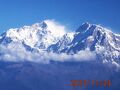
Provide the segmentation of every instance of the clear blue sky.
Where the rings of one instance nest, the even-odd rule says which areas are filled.
[[[34,23],[39,22],[45,19],[54,19],[67,26],[71,29],[76,29],[82,23],[87,21],[88,22],[93,23],[100,24],[107,27],[112,28],[114,32],[116,32],[120,33],[120,0],[0,0],[0,33],[12,27],[20,27],[24,25],[30,25]]]

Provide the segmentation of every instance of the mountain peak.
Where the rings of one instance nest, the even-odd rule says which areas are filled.
[[[47,20],[46,20],[40,23],[36,23],[30,26],[24,26],[20,28],[12,28],[5,32],[5,34],[0,36],[0,44],[4,44],[5,45],[6,43],[6,47],[8,45],[12,45],[12,43],[25,43],[23,44],[31,47],[31,48],[35,47],[33,48],[45,49],[51,44],[53,44],[57,42],[59,40],[57,39],[63,37],[61,36],[65,34],[64,29],[65,28],[61,26],[56,24],[55,21]]]
[[[88,22],[84,22],[86,23],[82,23],[82,25],[89,25],[91,23]]]
[[[32,25],[32,27],[37,28],[37,27],[41,27],[42,29],[46,29],[48,26],[46,22],[44,21],[40,23],[36,23]]]
[[[40,23],[40,27],[43,28],[47,28],[47,23],[44,21]]]
[[[76,31],[77,32],[82,32],[88,29],[88,28],[92,25],[87,22],[83,23]]]
[[[111,32],[111,31],[99,25],[95,24],[91,24],[87,22],[83,23],[76,31],[77,32],[83,32],[81,33],[88,32],[98,31],[103,32]]]

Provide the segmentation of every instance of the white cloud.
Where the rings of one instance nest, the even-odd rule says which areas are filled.
[[[78,53],[73,55],[69,55],[65,53],[58,54],[50,52],[51,53],[45,52],[38,52],[40,53],[26,51],[23,47],[22,49],[21,47],[16,45],[16,48],[15,45],[13,49],[13,47],[8,47],[0,46],[2,55],[1,54],[0,60],[9,61],[15,62],[22,61],[29,61],[34,62],[45,63],[49,63],[50,60],[63,62],[68,61],[88,61],[95,60],[96,56],[95,53],[88,50],[84,50],[79,52]]]
[[[63,36],[66,32],[67,31],[65,26],[62,25],[54,20],[48,20],[50,19],[46,20],[45,19],[45,23],[47,23],[49,31],[50,29],[51,31],[53,34],[53,35],[58,36]]]

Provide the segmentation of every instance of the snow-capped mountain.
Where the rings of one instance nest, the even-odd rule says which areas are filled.
[[[77,53],[82,50],[89,50],[95,52],[97,56],[97,60],[99,60],[99,59],[103,61],[104,62],[109,62],[113,61],[120,62],[120,35],[116,34],[115,34],[111,31],[98,25],[86,23],[83,24],[78,28],[74,34],[70,33],[73,35],[73,38],[71,38],[71,42],[66,34],[66,36],[65,36],[55,44],[50,46],[49,49],[49,50],[53,50],[54,52],[63,53],[73,54]]]
[[[51,23],[48,21],[42,21],[44,22],[34,24],[31,26],[25,26],[21,28],[10,29],[6,32],[1,35],[0,38],[0,45],[3,45],[7,47],[12,46],[13,46],[14,49],[14,45],[17,46],[25,48],[27,52],[28,51],[31,52],[35,50],[40,51],[50,52],[57,53],[63,53],[73,55],[78,53],[82,50],[87,50],[93,52],[95,52],[97,56],[97,60],[99,61],[106,62],[113,62],[119,64],[120,64],[120,36],[119,34],[115,34],[111,31],[99,25],[92,24],[86,23],[82,24],[75,32],[65,33],[63,29],[63,31],[57,30],[61,28],[59,27],[57,27],[56,24]]]
[[[38,50],[43,49],[41,50],[45,50],[47,49],[49,45],[56,43],[58,40],[59,39],[60,39],[62,34],[65,32],[62,31],[58,33],[61,35],[55,35],[55,32],[52,30],[54,29],[53,27],[51,31],[51,26],[48,24],[50,24],[47,20],[45,21],[44,21],[40,23],[36,23],[31,26],[25,26],[21,28],[10,29],[6,32],[2,34],[0,40],[0,44],[5,45],[3,46],[8,46],[15,43],[16,44],[21,44],[27,49],[33,48]]]

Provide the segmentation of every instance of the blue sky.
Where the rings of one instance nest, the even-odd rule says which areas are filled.
[[[115,32],[120,33],[120,0],[0,0],[0,34],[6,30],[10,28],[20,27],[24,25],[30,25],[37,22],[41,22],[42,20],[49,19],[54,19],[59,22],[65,25],[70,29],[74,30],[80,26],[83,22],[88,22],[97,24],[101,24],[103,26],[110,28]]]

